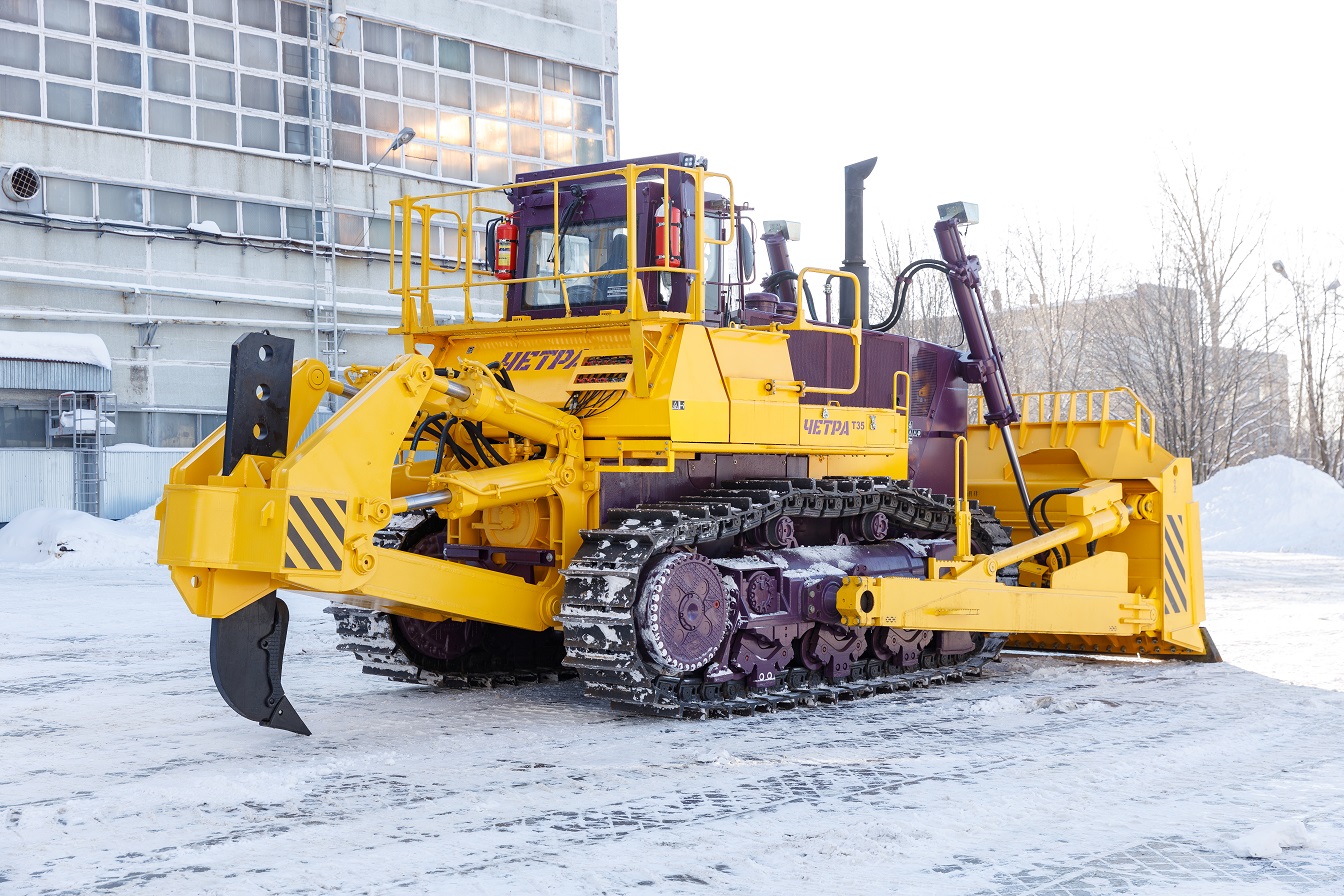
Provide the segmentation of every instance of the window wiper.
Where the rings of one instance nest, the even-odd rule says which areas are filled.
[[[564,273],[563,267],[564,239],[585,198],[585,194],[582,188],[576,184],[570,186],[569,190],[574,198],[563,212],[559,225],[556,241],[553,245],[547,260],[560,275]],[[559,266],[556,265],[557,246],[559,249]]]

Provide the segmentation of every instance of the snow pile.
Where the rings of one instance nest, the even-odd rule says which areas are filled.
[[[1229,843],[1230,848],[1234,855],[1245,858],[1267,858],[1279,855],[1284,849],[1313,847],[1317,843],[1301,821],[1281,821],[1260,826]]]
[[[1206,550],[1309,553],[1344,556],[1344,488],[1327,474],[1283,455],[1259,459],[1220,472],[1193,490],[1199,503],[1204,546]]]
[[[156,562],[158,526],[152,506],[119,522],[100,519],[79,511],[45,508],[32,509],[20,514],[0,531],[0,566],[121,567],[151,566]]]
[[[0,358],[83,363],[111,370],[112,365],[108,349],[100,337],[90,334],[50,332],[25,332],[0,329]]]

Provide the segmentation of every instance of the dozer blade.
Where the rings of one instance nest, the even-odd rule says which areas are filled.
[[[273,591],[226,618],[212,620],[210,656],[213,676],[217,689],[228,705],[243,717],[267,726],[305,735],[312,734],[285,696],[281,683],[281,672],[289,615],[286,604]]]

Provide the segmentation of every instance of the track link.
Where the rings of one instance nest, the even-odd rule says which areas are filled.
[[[512,666],[507,661],[484,652],[473,655],[468,662],[472,669],[438,671],[425,668],[412,661],[398,645],[393,635],[388,614],[333,604],[325,609],[337,621],[337,631],[341,638],[338,649],[350,653],[363,663],[362,672],[400,682],[452,689],[487,688],[566,680],[576,677],[578,672],[559,665]]]
[[[411,659],[395,639],[389,614],[332,603],[324,611],[334,617],[340,639],[338,650],[349,653],[362,663],[362,672],[400,682],[452,689],[489,688],[566,680],[576,678],[579,672],[565,667],[558,662],[517,664],[516,655],[494,651],[490,642],[452,664],[458,668],[427,668]],[[390,549],[404,549],[409,541],[433,517],[430,512],[418,511],[397,515],[373,537],[377,546]]]
[[[688,718],[751,714],[850,700],[981,676],[984,665],[995,659],[1007,640],[1007,634],[986,635],[976,651],[956,657],[923,657],[937,666],[906,671],[877,660],[858,661],[845,681],[827,681],[818,673],[796,668],[786,670],[778,687],[761,692],[709,682],[699,675],[663,675],[642,660],[633,613],[643,572],[656,555],[670,550],[695,547],[747,532],[779,516],[839,519],[880,511],[893,521],[898,537],[944,537],[955,531],[955,507],[951,500],[911,486],[908,481],[876,477],[747,481],[730,483],[673,501],[609,511],[606,528],[583,531],[583,543],[567,569],[561,616],[565,631],[566,665],[579,670],[587,696],[609,700],[614,707],[663,717]],[[989,509],[973,504],[973,536],[988,551],[1011,545],[1009,534]]]

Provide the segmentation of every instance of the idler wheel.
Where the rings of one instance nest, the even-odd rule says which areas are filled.
[[[635,617],[642,644],[649,659],[655,666],[672,673],[690,672],[705,665],[716,654],[728,633],[730,620],[730,602],[725,592],[722,577],[712,562],[698,553],[675,553],[662,556],[649,570],[635,606]]]
[[[482,622],[449,620],[430,622],[408,617],[392,615],[389,620],[393,639],[412,662],[431,671],[447,672],[447,664],[459,659],[481,645],[487,628]],[[446,531],[441,527],[431,527],[421,533],[413,532],[401,549],[409,552],[442,559],[446,540]]]

